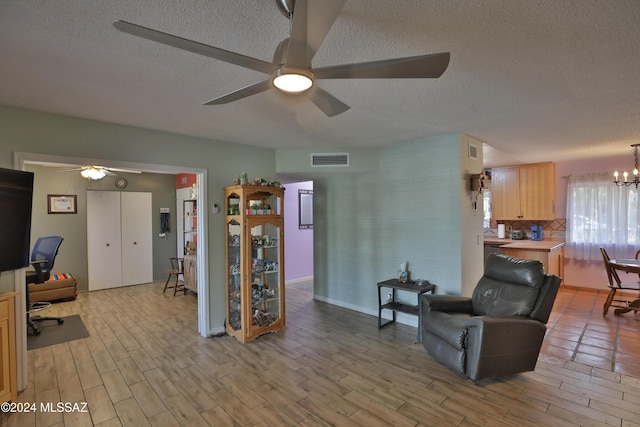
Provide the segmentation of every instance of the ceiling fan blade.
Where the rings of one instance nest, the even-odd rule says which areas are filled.
[[[268,62],[197,42],[152,29],[127,22],[119,20],[112,24],[117,29],[121,31],[132,35],[191,52],[257,71],[267,74],[271,74],[275,69],[274,65]]]
[[[441,76],[448,67],[450,56],[449,52],[440,53],[393,59],[359,63],[325,67],[314,69],[313,72],[316,79],[365,78],[437,78]]]
[[[103,168],[107,171],[114,172],[118,172],[136,174],[142,174],[142,171],[129,169],[115,168],[107,167],[109,168]]]
[[[228,103],[253,95],[267,90],[273,87],[272,86],[271,79],[267,79],[251,85],[245,87],[209,101],[202,105],[219,105]]]
[[[310,62],[307,56],[307,38],[308,16],[308,4],[307,0],[296,0],[294,10],[291,18],[291,30],[288,45],[286,61],[286,65],[290,67],[306,68]]]
[[[310,2],[307,0],[296,0],[292,17],[291,31],[286,64],[287,66],[304,68],[308,66],[316,52],[318,50],[346,2],[346,0],[325,0],[321,2]]]
[[[313,85],[310,89],[303,93],[321,110],[329,117],[333,117],[346,111],[351,108],[316,85]]]
[[[308,5],[308,15],[311,19],[308,20],[307,41],[307,57],[309,62],[320,47],[341,11],[347,0],[324,0],[320,2],[316,1]]]

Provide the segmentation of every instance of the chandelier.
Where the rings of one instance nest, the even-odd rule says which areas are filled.
[[[638,168],[639,161],[638,158],[638,148],[640,144],[632,144],[634,156],[634,167],[632,180],[629,180],[629,176],[628,172],[624,171],[623,174],[624,181],[619,181],[619,175],[618,171],[614,171],[614,182],[618,187],[625,186],[629,186],[634,184],[637,189],[640,182],[640,178]]]

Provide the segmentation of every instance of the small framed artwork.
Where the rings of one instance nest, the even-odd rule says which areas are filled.
[[[48,214],[77,214],[77,195],[48,195]]]
[[[313,190],[303,190],[298,190],[299,194],[299,229],[313,229]]]

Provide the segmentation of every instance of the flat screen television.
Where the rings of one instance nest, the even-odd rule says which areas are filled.
[[[0,271],[6,271],[19,269],[29,266],[31,222],[34,173],[0,168]]]

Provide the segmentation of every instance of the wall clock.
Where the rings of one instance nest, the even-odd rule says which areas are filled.
[[[124,189],[127,185],[127,183],[126,179],[122,178],[117,178],[115,181],[115,186],[120,189]]]

